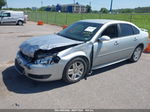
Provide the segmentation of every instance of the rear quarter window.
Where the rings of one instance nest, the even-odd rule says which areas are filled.
[[[140,32],[136,27],[132,26],[133,30],[133,31],[135,35],[140,33]]]

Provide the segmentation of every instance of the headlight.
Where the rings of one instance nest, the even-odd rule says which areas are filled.
[[[52,60],[52,57],[47,57],[45,58],[37,59],[35,62],[35,64],[43,64],[44,65],[51,64]]]
[[[35,62],[35,64],[39,64],[46,65],[51,64],[58,63],[60,59],[58,56],[50,56],[52,57],[47,57],[39,59],[38,58]]]

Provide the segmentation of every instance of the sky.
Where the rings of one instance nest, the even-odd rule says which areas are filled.
[[[7,0],[8,6],[9,7],[14,8],[18,8],[35,7],[40,7],[42,3],[43,5],[44,6],[52,5],[61,4],[68,4],[73,3],[73,0]],[[150,0],[112,0],[114,1],[113,4],[113,9],[130,8],[143,7],[150,6]],[[90,4],[90,1],[91,1],[91,5],[93,10],[99,10],[104,7],[108,9],[109,9],[111,0],[76,0],[79,4],[85,5]]]

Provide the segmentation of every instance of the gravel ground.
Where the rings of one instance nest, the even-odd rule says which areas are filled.
[[[64,109],[78,109],[76,108],[97,109],[101,108],[104,109],[150,109],[150,75],[149,71],[150,65],[150,54],[143,54],[139,62],[130,64],[126,61],[118,64],[94,71],[94,75],[88,77],[88,80],[82,80],[77,83],[69,85],[61,81],[49,82],[45,82],[45,83],[33,81],[29,79],[24,76],[19,75],[15,70],[13,65],[13,61],[19,45],[25,40],[30,38],[34,36],[45,35],[57,32],[63,28],[57,26],[47,25],[41,26],[37,26],[36,23],[28,22],[25,26],[6,25],[0,26],[0,108],[3,109]]]

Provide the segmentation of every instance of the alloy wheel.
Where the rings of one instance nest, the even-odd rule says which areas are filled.
[[[80,61],[75,61],[75,62],[71,64],[67,72],[68,78],[73,81],[75,81],[81,78],[84,73],[85,68],[83,63]]]
[[[140,57],[142,52],[142,48],[141,47],[137,47],[134,52],[133,57],[134,61],[137,61]]]

